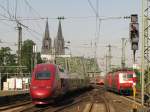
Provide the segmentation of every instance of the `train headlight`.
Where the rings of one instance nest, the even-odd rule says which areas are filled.
[[[37,89],[39,87],[35,86],[30,87],[33,89]]]
[[[133,83],[133,86],[136,86],[136,83]]]
[[[50,89],[51,87],[50,86],[46,86],[46,89]]]

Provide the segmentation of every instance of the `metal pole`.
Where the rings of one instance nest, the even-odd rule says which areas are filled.
[[[135,65],[135,58],[136,50],[133,50],[133,62]]]
[[[68,73],[68,61],[66,57],[65,59],[65,68],[67,71]]]
[[[83,68],[83,69],[84,74],[83,72],[85,78],[86,74],[86,70],[84,57],[83,56],[80,60],[82,64]]]
[[[106,74],[107,72],[107,57],[108,57],[106,53]]]
[[[17,27],[18,25],[18,62],[19,68],[18,69],[18,73],[21,73],[21,67],[20,69],[21,63],[21,54],[22,40],[22,28],[20,24],[18,23]]]
[[[33,66],[33,52],[31,55],[31,72],[32,74]]]
[[[111,69],[111,47],[113,46],[109,45],[108,44],[109,51],[109,55],[108,59],[109,63],[109,72]]]
[[[144,0],[142,0],[142,54],[141,52],[142,56],[141,63],[141,68],[142,72],[141,70],[142,74],[141,73],[142,77],[142,81],[141,92],[141,102],[143,107],[144,105],[144,70],[145,66],[144,61],[144,47],[145,43],[144,30]]]
[[[125,66],[125,38],[122,38],[122,58],[121,63],[123,69]]]
[[[2,82],[1,79],[1,72],[0,74],[0,92],[2,90],[1,87],[2,84],[1,83]]]
[[[37,63],[37,47],[35,43],[33,46],[34,58],[34,67]]]

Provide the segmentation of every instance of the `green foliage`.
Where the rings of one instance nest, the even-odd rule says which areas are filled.
[[[2,47],[0,50],[0,65],[2,66],[7,65],[11,65],[15,64],[16,60],[16,55],[15,54],[11,54],[11,49],[8,47]]]
[[[12,51],[10,47],[1,47],[0,50],[0,73],[3,73],[1,74],[2,76],[2,81],[5,81],[7,76],[6,74],[9,73],[13,73],[10,75],[15,75],[13,74],[18,72],[18,71],[16,67],[14,66],[18,66],[17,60],[17,56],[16,54],[12,54],[11,51]],[[31,72],[31,66],[32,66],[34,65],[30,65],[34,63],[30,61],[34,60],[33,59],[33,52],[32,48],[34,43],[32,40],[27,40],[25,41],[24,41],[22,46],[21,53],[21,64],[22,66],[26,66],[28,68],[26,69],[22,69],[22,72],[27,72],[27,73]],[[42,61],[40,55],[40,53],[37,53],[37,63],[41,63]]]
[[[35,56],[33,52],[33,48],[34,42],[31,40],[25,40],[23,43],[21,51],[21,56],[22,58],[21,59],[22,65],[27,67],[26,71],[25,69],[24,72],[31,72],[32,69],[34,65],[34,56]],[[40,53],[37,53],[37,63],[41,63],[42,61],[40,55]]]
[[[141,85],[140,80],[141,74],[139,70],[135,69],[134,71],[135,71],[137,79],[136,88],[140,90],[141,89]]]
[[[37,52],[37,64],[43,63],[41,57],[41,53],[39,52]]]
[[[25,41],[24,41],[22,46],[21,53],[21,64],[27,67],[27,70],[24,72],[30,72],[31,70],[32,56],[33,52],[33,48],[32,48],[34,44],[35,43],[31,40],[27,40]]]
[[[12,54],[11,51],[12,50],[8,47],[1,47],[0,52],[0,73],[2,73],[1,75],[2,75],[2,81],[6,79],[7,75],[6,77],[6,74],[2,74],[4,73],[12,73],[16,72],[16,68],[12,67],[7,67],[10,66],[16,66],[16,58],[17,58],[16,54]]]

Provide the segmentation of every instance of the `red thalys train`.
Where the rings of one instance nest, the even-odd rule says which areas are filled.
[[[107,90],[109,90],[120,93],[127,92],[133,91],[132,90],[133,85],[137,84],[136,83],[136,75],[134,71],[130,70],[117,70],[119,71],[111,72],[107,73],[105,77],[105,86]]]
[[[96,84],[99,85],[104,85],[104,77],[102,76],[97,76],[96,79]]]
[[[53,64],[38,64],[34,69],[32,75],[32,77],[30,87],[30,95],[34,104],[48,104],[50,100],[52,100],[54,97],[60,95],[58,94],[63,94],[69,91],[80,88],[87,87],[89,82],[88,79],[85,78],[80,76],[81,75],[74,74],[70,74],[68,75],[64,72],[65,71],[58,66]]]

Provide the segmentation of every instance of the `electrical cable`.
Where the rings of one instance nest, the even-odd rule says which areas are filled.
[[[0,4],[0,7],[5,11],[6,11],[10,18],[11,18],[11,14],[9,12],[5,7]]]
[[[90,0],[88,0],[88,2],[90,6],[95,14],[95,15],[99,15],[98,14],[96,10],[93,6]]]

